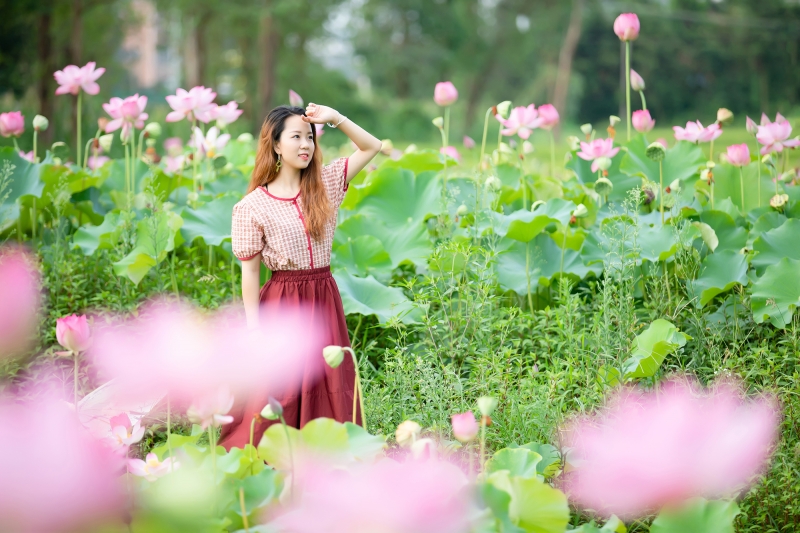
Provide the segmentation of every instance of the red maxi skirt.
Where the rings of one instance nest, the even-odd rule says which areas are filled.
[[[234,418],[233,422],[222,427],[219,444],[229,450],[234,447],[243,448],[250,440],[250,426],[254,416],[259,414],[272,396],[281,403],[287,425],[301,429],[308,421],[325,416],[340,422],[352,422],[355,375],[354,363],[348,353],[339,367],[333,369],[325,363],[321,348],[328,345],[351,346],[342,303],[338,288],[328,266],[312,269],[273,271],[271,279],[261,288],[260,297],[261,309],[270,312],[291,311],[302,307],[312,312],[310,323],[319,329],[320,348],[307,357],[301,380],[295,386],[278,394],[271,394],[269,390],[263,390],[236,404],[230,413]],[[257,446],[265,430],[271,425],[280,422],[256,419],[253,444]],[[356,421],[363,426],[360,408],[357,404]]]

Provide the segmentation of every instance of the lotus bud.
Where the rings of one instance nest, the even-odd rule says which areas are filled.
[[[53,163],[55,166],[59,166],[62,165],[62,159],[59,157],[53,157]]]
[[[497,114],[505,120],[508,119],[511,108],[512,101],[504,101],[496,105]]]
[[[576,151],[579,149],[580,145],[580,140],[578,137],[574,136],[568,136],[566,139],[567,144],[570,151]]]
[[[729,124],[733,121],[734,115],[731,111],[725,108],[720,108],[717,112],[717,123],[721,125],[725,125]]]
[[[253,141],[254,139],[253,135],[248,132],[240,134],[237,138],[237,141],[245,143],[249,143]]]
[[[502,184],[498,178],[494,176],[489,176],[485,182],[485,187],[489,190],[494,191],[499,190],[502,186]]]
[[[661,143],[657,142],[654,142],[647,146],[646,153],[647,157],[654,161],[658,162],[663,160],[666,154],[666,151]]]
[[[443,117],[440,116],[435,118],[432,121],[433,125],[437,127],[439,129],[443,129],[444,125],[444,121]]]
[[[602,156],[594,160],[596,167],[604,171],[608,170],[612,164],[612,160],[608,157]]]
[[[752,135],[756,135],[758,130],[758,126],[749,116],[747,117],[746,118],[746,131]]]
[[[412,143],[413,144],[408,145],[404,151],[403,153],[412,153],[417,151],[418,149],[417,145]]]
[[[772,153],[764,155],[761,159],[761,162],[764,164],[770,164],[771,162],[772,156],[771,158]]]
[[[464,413],[452,415],[451,420],[454,437],[460,442],[465,443],[472,441],[478,434],[479,428],[475,418],[471,410]]]
[[[113,143],[114,134],[107,134],[99,137],[98,139],[100,148],[105,152],[109,152]]]
[[[545,204],[545,202],[541,200],[534,201],[530,208],[531,212],[535,211],[538,207]]]
[[[332,345],[324,348],[323,351],[323,357],[328,365],[332,368],[336,368],[343,362],[344,356],[344,352],[343,348],[339,346]]]
[[[700,175],[700,179],[705,182],[709,184],[713,183],[713,175],[711,170],[707,168],[706,168],[701,171]]]
[[[496,408],[498,404],[498,400],[496,398],[487,396],[483,396],[478,398],[477,402],[480,413],[485,416],[489,416],[493,413]]]
[[[33,119],[32,123],[33,127],[36,131],[44,131],[48,129],[49,123],[48,119],[42,115],[37,115]]]
[[[458,208],[457,211],[457,215],[462,216],[466,215],[469,211],[467,206],[465,204],[461,204]]]
[[[711,169],[713,169],[716,165],[717,164],[713,161],[707,161],[706,164],[706,168]]]
[[[416,441],[411,445],[410,450],[414,459],[420,460],[437,459],[438,454],[436,442],[429,438],[424,438]]]
[[[630,72],[630,79],[631,89],[635,91],[643,91],[646,87],[645,82],[641,76],[635,70],[631,69]]]
[[[580,129],[587,137],[592,133],[593,129],[593,128],[591,124],[588,123],[581,126],[580,125]]]
[[[105,117],[101,117],[97,119],[98,129],[101,131],[106,131],[106,128],[109,122],[109,119]]]
[[[145,126],[144,130],[147,134],[149,136],[153,138],[157,138],[161,136],[162,132],[162,126],[157,122],[150,122]]]
[[[396,440],[400,446],[407,447],[414,443],[421,433],[421,426],[417,423],[410,420],[406,420],[397,427],[395,435]]]
[[[618,123],[619,123],[621,119],[617,116],[611,115],[609,117],[609,123],[611,127],[613,127]]]
[[[571,214],[576,218],[584,218],[589,215],[588,214],[588,210],[584,204],[580,202],[572,212]]]
[[[268,420],[278,420],[283,414],[283,410],[281,404],[274,397],[269,397],[268,404],[261,410],[260,416]]]
[[[770,199],[770,206],[774,208],[778,209],[784,206],[788,202],[789,198],[787,194],[777,194]]]
[[[609,179],[604,177],[599,177],[595,183],[594,189],[597,194],[602,196],[606,196],[610,194],[613,190],[613,183]]]
[[[499,145],[499,150],[501,153],[510,154],[514,154],[514,152],[511,145],[503,142],[502,141]],[[510,142],[514,143],[513,138]]]

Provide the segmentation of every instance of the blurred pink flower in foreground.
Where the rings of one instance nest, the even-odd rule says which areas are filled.
[[[115,320],[108,324],[95,326],[95,340],[89,354],[103,377],[114,378],[123,399],[147,399],[159,394],[171,393],[176,400],[188,401],[216,391],[225,384],[234,396],[268,388],[275,395],[296,384],[309,353],[316,353],[317,339],[312,333],[310,313],[301,311],[270,315],[262,308],[263,327],[248,330],[242,317],[229,310],[203,314],[188,304],[155,301],[143,306],[138,317],[127,320]]]
[[[72,354],[86,351],[91,344],[91,332],[85,315],[77,315],[73,314],[57,319],[56,330],[57,341]]]
[[[0,114],[0,134],[4,137],[10,137],[12,136],[17,137],[24,133],[24,117],[20,111],[13,111]]]
[[[95,156],[90,156],[87,161],[88,167],[92,170],[96,170],[100,168],[105,164],[110,161],[109,157],[101,155]]]
[[[289,92],[289,101],[291,106],[300,107],[304,107],[304,102],[301,96],[295,91],[290,89]]]
[[[470,410],[464,413],[452,415],[451,420],[453,432],[456,439],[461,442],[468,442],[473,440],[478,434],[479,428],[474,415]]]
[[[568,458],[576,468],[567,482],[569,493],[579,503],[603,513],[629,518],[656,511],[666,504],[677,503],[693,496],[717,498],[741,488],[763,468],[776,435],[777,411],[769,400],[744,401],[738,388],[728,383],[720,383],[711,391],[700,393],[687,382],[674,381],[663,383],[659,392],[620,391],[605,415],[579,421],[567,433],[567,445],[573,447]]]
[[[34,156],[33,151],[25,152],[21,150],[18,152],[19,156],[28,161],[32,163],[34,162]]]
[[[118,478],[124,464],[113,452],[91,437],[77,422],[75,414],[65,404],[54,399],[46,399],[33,404],[0,403],[0,440],[2,447],[0,458],[0,531],[55,533],[94,530],[94,526],[103,521],[120,517],[125,501]]]
[[[209,427],[219,427],[233,422],[233,417],[226,414],[233,408],[234,398],[226,387],[222,387],[218,391],[203,395],[195,399],[187,411],[187,415],[191,422],[201,424],[202,429],[205,430]]]
[[[622,13],[615,20],[613,27],[615,34],[623,41],[631,41],[637,39],[640,31],[640,22],[637,15],[634,13]]]
[[[539,113],[533,103],[526,107],[515,107],[511,112],[508,119],[504,120],[499,114],[494,116],[500,121],[504,128],[501,132],[503,136],[509,136],[518,135],[521,139],[526,140],[529,138],[533,130],[539,127],[542,121],[539,117]]]
[[[88,94],[93,95],[98,94],[100,89],[96,81],[105,71],[105,68],[96,68],[96,62],[90,62],[82,67],[78,67],[75,65],[68,65],[64,69],[55,72],[54,77],[59,85],[55,93],[56,95],[70,94],[77,95],[81,89]]]
[[[122,128],[121,137],[124,139],[129,139],[134,127],[140,129],[144,128],[144,122],[149,116],[144,110],[148,100],[146,96],[139,96],[138,93],[123,99],[116,97],[111,98],[109,102],[103,104],[103,108],[109,115],[113,119],[107,124],[105,129],[106,133],[110,133],[118,129]]]
[[[180,463],[173,457],[169,457],[160,462],[156,454],[152,453],[148,453],[145,460],[137,459],[128,459],[128,466],[129,472],[133,475],[143,477],[148,481],[152,482],[162,476],[179,467]]]
[[[453,83],[449,81],[440,82],[435,85],[434,96],[434,100],[437,105],[444,107],[451,105],[457,101],[458,97],[458,92]]]
[[[581,151],[576,154],[583,159],[592,162],[591,168],[592,172],[598,172],[597,159],[602,157],[613,158],[619,151],[619,147],[613,147],[613,139],[607,138],[605,139],[596,139],[590,142],[580,142]]]
[[[461,157],[457,149],[453,146],[440,147],[440,153],[445,155],[454,159],[460,163],[461,161]]]
[[[171,137],[164,140],[163,145],[165,150],[168,154],[173,156],[181,154],[183,150],[183,142],[181,138],[177,137]]]
[[[466,489],[467,479],[459,469],[448,463],[431,460],[423,462],[411,461],[400,463],[389,458],[373,464],[360,464],[344,470],[330,470],[321,465],[310,468],[304,467],[297,484],[299,497],[296,507],[276,521],[281,531],[296,533],[374,533],[378,531],[396,533],[458,533],[469,531],[470,504]]]
[[[541,121],[540,127],[545,130],[550,130],[559,123],[560,117],[556,108],[551,104],[546,104],[539,107],[538,110],[539,117]]]
[[[166,122],[175,122],[185,119],[191,121],[196,119],[207,124],[212,118],[212,112],[215,108],[213,101],[216,97],[216,93],[209,88],[202,86],[197,86],[187,91],[179,87],[174,95],[169,95],[165,97],[173,111],[168,114],[166,118]]]
[[[727,147],[727,156],[728,162],[736,166],[747,166],[750,162],[750,154],[749,149],[746,143],[732,145]]]
[[[39,288],[40,280],[38,272],[32,267],[33,261],[25,252],[18,251],[9,246],[0,249],[0,316],[0,359],[9,356],[18,354],[27,348],[38,321],[39,297]]]
[[[317,137],[318,137],[324,134],[324,124],[315,124],[315,128]]]
[[[789,140],[792,130],[791,124],[778,112],[775,122],[770,122],[766,116],[762,114],[761,126],[758,126],[756,137],[759,143],[765,146],[759,151],[763,155],[775,152],[780,152],[785,148],[795,148],[800,146],[800,139],[797,138]]]
[[[470,137],[465,135],[463,138],[463,144],[464,148],[469,150],[474,148],[476,145],[475,141]]]
[[[655,125],[655,121],[651,117],[649,111],[645,110],[638,110],[633,112],[632,117],[632,123],[635,130],[641,133],[645,133],[651,131]]]

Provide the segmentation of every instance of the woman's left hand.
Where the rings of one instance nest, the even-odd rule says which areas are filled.
[[[331,122],[335,123],[338,119],[339,113],[330,107],[309,103],[306,109],[306,116],[302,117],[305,122],[317,124],[323,124],[327,122]]]

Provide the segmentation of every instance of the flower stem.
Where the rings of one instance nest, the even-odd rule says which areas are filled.
[[[82,169],[83,168],[87,167],[88,164],[89,152],[90,147],[93,142],[93,138],[86,143],[84,150],[83,159]]]
[[[644,94],[642,90],[641,90],[639,91],[638,91],[640,95],[642,103],[642,106],[643,110],[647,110],[646,104],[646,100]]]
[[[74,368],[73,375],[74,373],[74,403],[76,416],[78,416],[78,410],[79,412],[78,403],[78,377],[79,367],[78,356],[78,352],[73,352]]]
[[[710,147],[709,160],[713,162],[714,143],[714,139],[713,138],[710,142]]]
[[[482,168],[482,164],[485,153],[486,142],[488,130],[488,122],[492,109],[491,107],[486,110],[485,116],[483,132],[481,147],[480,156],[478,164],[478,171],[480,172]]]
[[[450,112],[450,106],[446,106],[444,110],[444,129],[446,146],[449,146],[449,134]]]
[[[659,172],[660,186],[659,195],[660,203],[661,219],[662,227],[664,224],[664,210],[663,199],[664,195],[663,178],[663,161],[659,161]]]
[[[12,137],[12,139],[14,146],[15,151],[19,153],[21,151],[19,147],[18,142],[16,137]]]
[[[130,195],[131,191],[130,182],[130,147],[128,143],[124,143],[125,153],[125,176],[126,194],[126,198],[128,210],[132,209],[131,208],[131,200]]]
[[[626,51],[625,56],[626,66],[625,70],[626,74],[626,98],[627,120],[627,141],[630,141],[631,137],[631,113],[630,90],[630,41],[626,41]]]
[[[758,178],[757,182],[758,190],[758,207],[761,207],[761,162],[759,150],[758,146],[758,142],[756,141],[755,151],[757,158],[756,160],[758,172]]]
[[[550,130],[550,145],[551,167],[551,173],[552,177],[556,177],[555,154],[555,148],[554,135],[552,130]]]
[[[531,287],[530,264],[530,242],[526,242],[526,273],[527,291],[527,295],[529,310],[533,314],[533,308],[531,292]]]
[[[480,459],[479,470],[483,470],[484,466],[485,450],[485,432],[486,426],[485,421],[483,416],[481,416],[481,425],[480,448]]]
[[[743,170],[741,166],[739,167],[740,171],[740,186],[741,202],[742,212],[746,214],[745,205],[744,187]]]
[[[37,163],[39,162],[37,152],[37,144],[38,130],[34,128],[33,137],[33,150],[34,162]]]
[[[193,191],[196,195],[197,191],[197,172],[198,158],[199,148],[199,144],[195,138],[194,147],[194,152],[192,160],[193,173],[192,177],[193,187]],[[194,133],[196,126],[196,118],[193,118],[192,122],[192,126],[190,134],[190,138],[194,137]],[[193,208],[197,207],[196,199],[193,203]]]
[[[248,452],[248,457],[250,461],[250,465],[249,469],[250,471],[250,475],[253,475],[253,462],[252,453],[254,438],[254,428],[256,420],[259,415],[254,415],[251,421],[250,428],[250,436],[249,443],[251,448]]]
[[[139,135],[139,140],[137,156],[137,160],[141,160],[142,156],[143,137],[145,133],[146,132],[143,128]]]
[[[79,91],[77,97],[77,132],[77,147],[76,145],[77,152],[77,156],[76,165],[80,166],[82,161],[81,156],[81,123],[82,91]]]
[[[344,350],[350,352],[353,360],[355,372],[354,397],[353,406],[353,416],[352,423],[356,424],[356,399],[358,398],[361,411],[361,416],[362,426],[366,431],[367,425],[364,406],[363,391],[361,384],[359,369],[359,364],[355,352],[349,347],[344,347]]]
[[[282,414],[281,413],[280,418],[287,440],[287,446],[289,457],[290,462],[291,476],[289,492],[289,497],[291,501],[293,494],[293,489],[295,473],[294,467],[292,450],[291,441],[286,422]]]
[[[244,495],[244,491],[243,487],[239,487],[239,499],[240,507],[242,515],[243,526],[246,533],[249,533],[249,527],[246,510]]]

